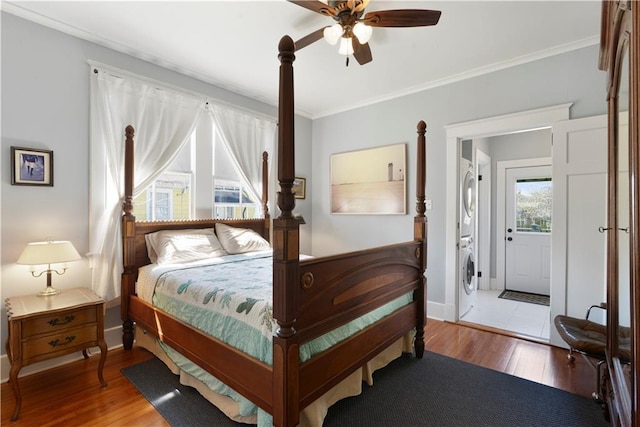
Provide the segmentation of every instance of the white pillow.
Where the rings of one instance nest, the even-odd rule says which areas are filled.
[[[256,251],[267,250],[271,249],[269,242],[256,232],[250,229],[239,228],[220,223],[215,223],[215,231],[220,242],[225,251],[229,254],[236,254]]]
[[[152,244],[147,247],[150,248],[157,254],[156,264],[180,263],[223,256],[227,254],[216,237],[212,228],[207,229],[164,230],[146,236],[150,237],[146,240]]]
[[[145,239],[148,257],[152,263],[157,263],[157,254],[155,249],[157,242],[157,238],[160,232],[155,232],[151,233],[145,234]]]

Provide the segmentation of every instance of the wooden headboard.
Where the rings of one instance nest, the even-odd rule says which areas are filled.
[[[125,193],[123,203],[122,230],[124,275],[132,275],[137,279],[137,272],[139,268],[150,263],[146,246],[145,234],[164,230],[213,228],[216,223],[223,223],[235,227],[251,229],[257,232],[270,242],[270,217],[268,207],[268,152],[262,152],[262,198],[261,203],[264,217],[255,219],[212,219],[190,220],[156,221],[136,221],[133,212],[134,149],[134,130],[133,126],[127,126],[125,132],[126,136],[125,147]],[[133,293],[134,289],[128,289],[127,293]]]
[[[135,223],[135,231],[132,237],[133,241],[133,248],[131,248],[135,253],[133,260],[136,270],[141,267],[151,263],[148,256],[145,238],[146,234],[164,230],[191,229],[214,228],[215,223],[223,223],[235,227],[254,230],[269,241],[269,228],[267,223],[263,217],[258,219],[224,219],[216,220],[212,219],[194,220],[158,221],[141,221]]]

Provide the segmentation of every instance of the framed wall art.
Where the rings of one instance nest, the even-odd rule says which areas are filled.
[[[11,146],[11,185],[53,186],[53,151],[27,148],[15,147]]]
[[[306,195],[306,178],[296,177],[294,179],[292,190],[295,194],[294,198],[299,199],[305,199]]]
[[[331,154],[330,159],[330,202],[332,214],[406,214],[406,208],[406,143],[392,145],[343,153]]]

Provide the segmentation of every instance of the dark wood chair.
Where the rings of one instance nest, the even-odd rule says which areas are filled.
[[[592,309],[607,309],[606,302],[599,305],[593,305],[588,308],[585,318],[577,318],[564,315],[559,315],[555,317],[554,322],[556,328],[560,336],[569,346],[568,360],[571,364],[575,359],[573,353],[576,352],[582,354],[590,364],[596,368],[596,388],[592,395],[595,400],[601,401],[601,366],[606,360],[607,328],[605,325],[589,320]],[[627,363],[631,359],[630,346],[630,329],[627,327],[619,327],[620,357]]]

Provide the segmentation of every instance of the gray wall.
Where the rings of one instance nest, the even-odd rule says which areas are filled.
[[[606,113],[605,94],[605,73],[598,70],[598,46],[592,46],[429,90],[327,117],[314,120],[312,156],[317,160],[310,183],[314,192],[312,206],[314,214],[313,233],[313,254],[320,255],[355,250],[377,245],[410,240],[412,236],[412,214],[415,201],[415,157],[416,125],[419,120],[427,121],[427,199],[432,200],[432,209],[426,212],[429,220],[428,285],[428,301],[436,303],[445,303],[445,253],[445,200],[457,194],[445,194],[446,142],[446,126],[467,121],[566,103],[573,102],[571,113],[572,119]],[[329,156],[333,153],[385,145],[399,142],[408,142],[408,216],[361,216],[331,215],[329,208]],[[389,76],[401,79],[402,69],[398,67],[398,76]]]
[[[87,253],[89,248],[89,97],[89,59],[193,91],[276,118],[276,108],[97,45],[39,25],[2,11],[0,15],[1,23],[2,146],[1,215],[2,220],[0,288],[3,300],[8,297],[35,293],[45,285],[45,277],[32,278],[25,267],[15,263],[27,242],[42,240],[48,236],[72,241],[81,255]],[[10,146],[54,150],[54,187],[11,186],[9,168]],[[311,120],[298,116],[296,120],[296,172],[304,176],[311,176]],[[87,258],[69,265],[66,275],[53,277],[53,285],[61,289],[90,285],[91,274]],[[298,200],[298,211],[303,213],[308,224],[313,223],[309,197],[312,192],[309,188],[307,200]],[[310,225],[303,226],[301,242],[304,252],[311,252]],[[120,324],[118,307],[108,310],[107,325]],[[6,338],[6,322],[1,322],[2,343]],[[2,305],[2,319],[7,315]]]

